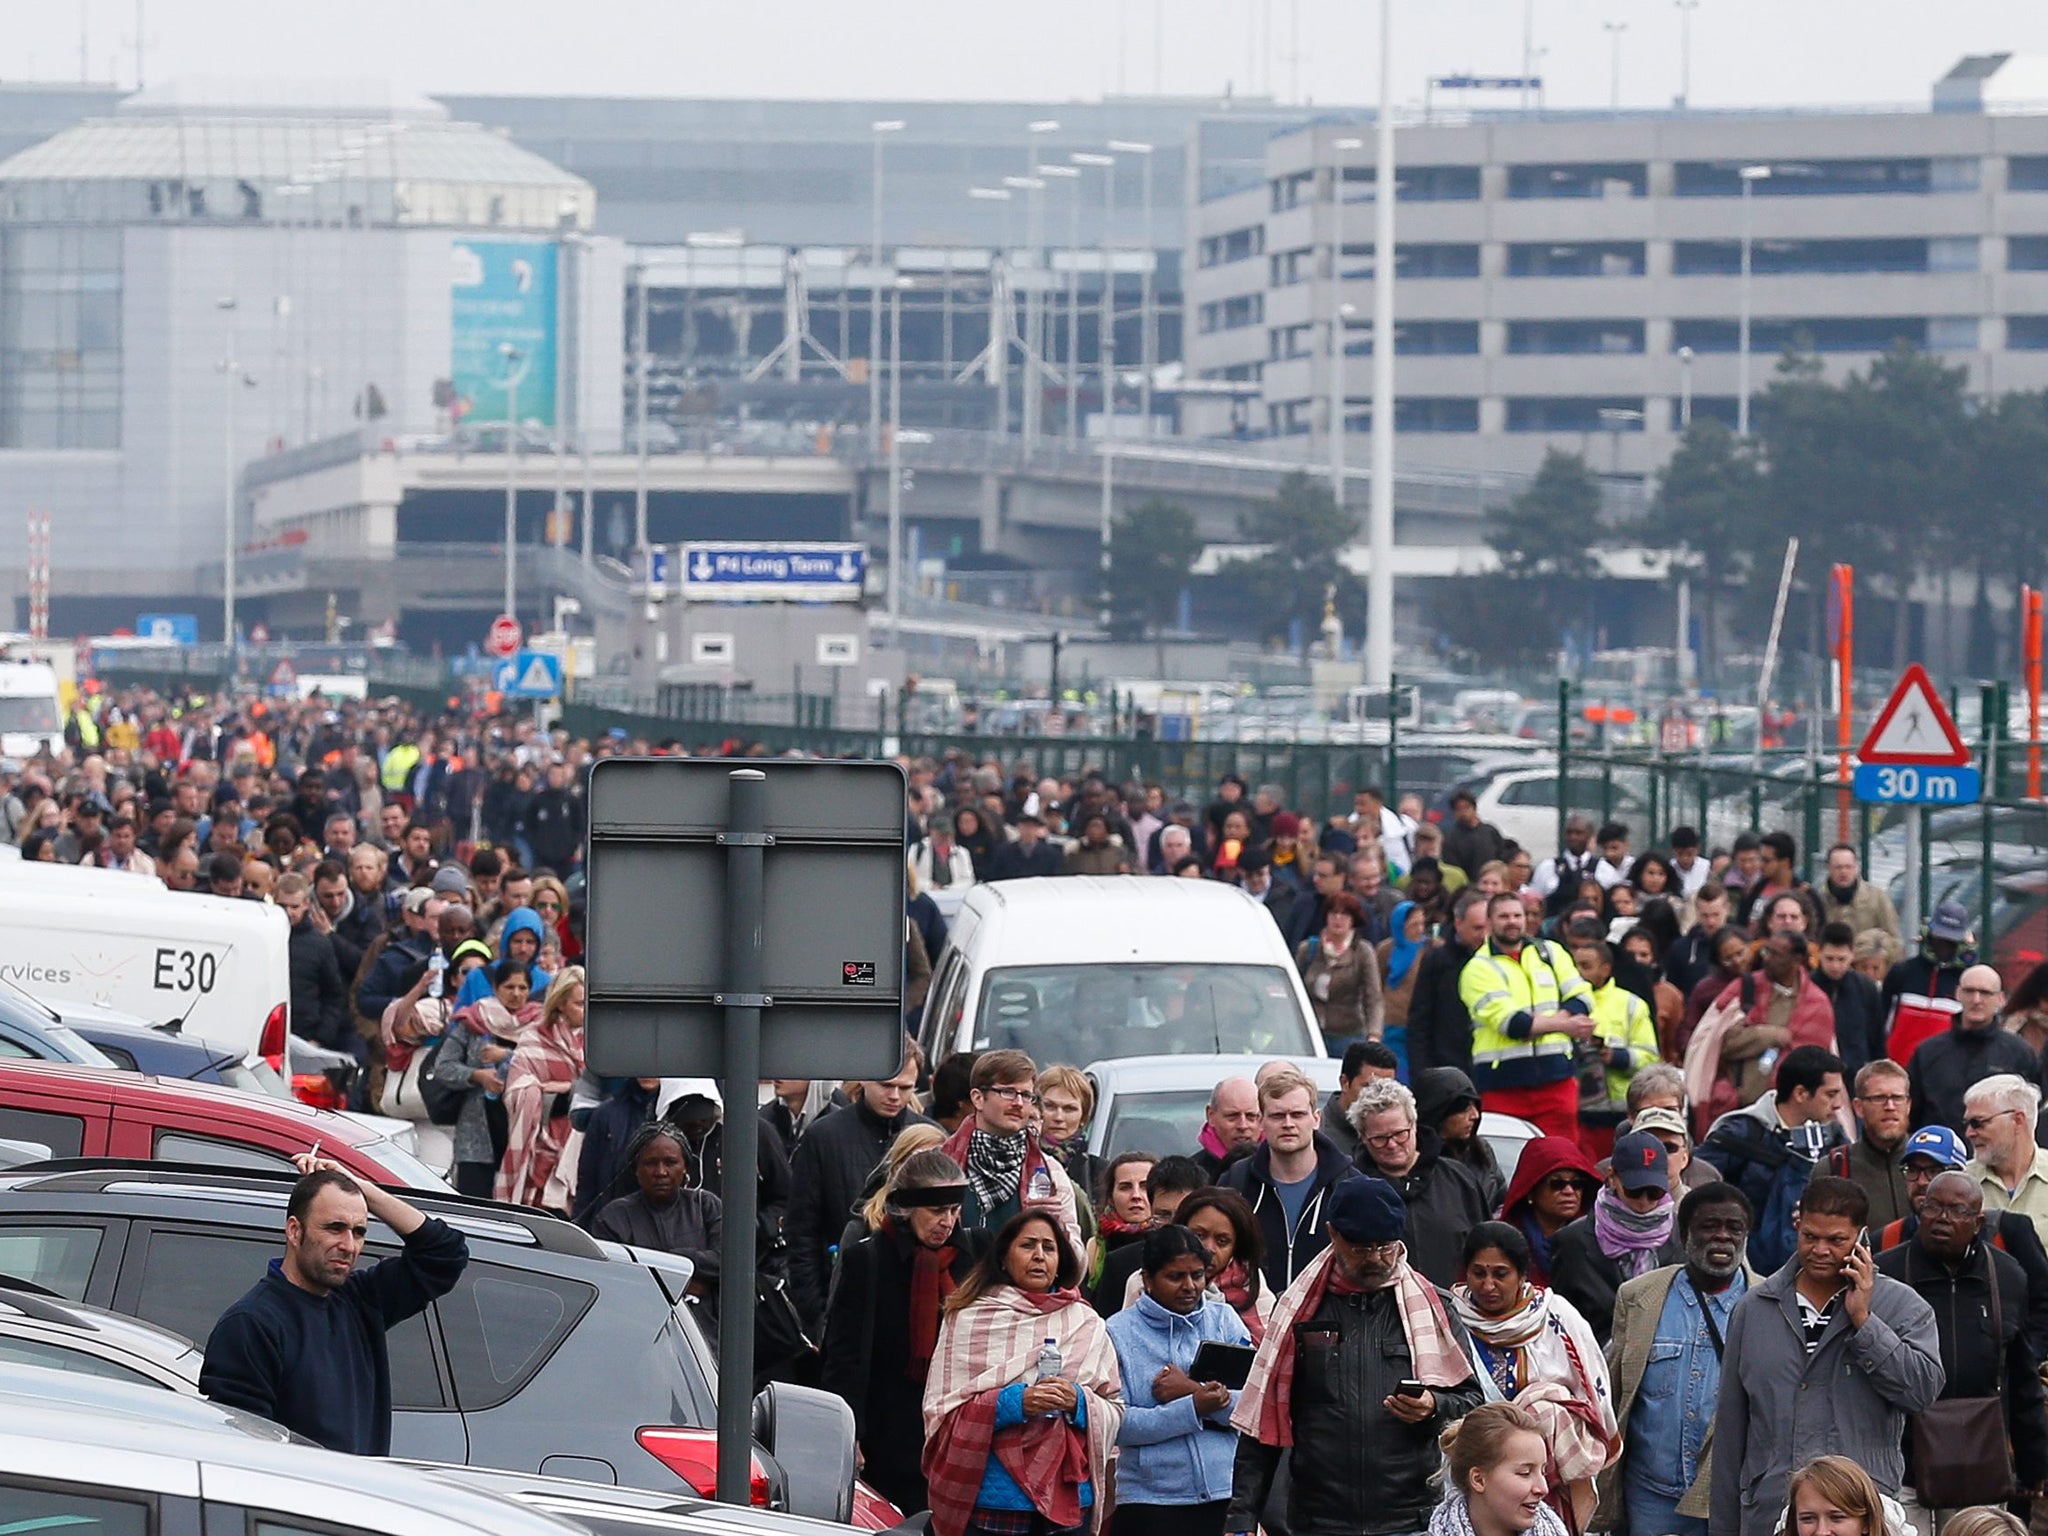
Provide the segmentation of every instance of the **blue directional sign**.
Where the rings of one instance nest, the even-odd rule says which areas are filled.
[[[1974,766],[1933,766],[1862,764],[1855,769],[1852,792],[1860,802],[1947,805],[1975,804],[1982,796],[1981,772]]]
[[[682,552],[683,589],[686,597],[699,600],[750,601],[854,601],[859,599],[865,574],[865,547],[854,543],[754,543],[720,542],[689,544]]]
[[[523,650],[497,663],[492,673],[494,690],[511,698],[544,700],[559,697],[562,691],[562,665],[559,658],[544,652]]]
[[[182,646],[196,645],[198,641],[198,621],[195,614],[144,613],[137,618],[136,632],[139,637],[167,644]]]

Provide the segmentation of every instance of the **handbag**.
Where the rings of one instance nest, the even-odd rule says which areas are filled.
[[[1909,1432],[1917,1501],[1933,1510],[2006,1502],[2014,1493],[2015,1475],[2004,1410],[2006,1363],[2000,1292],[1994,1258],[1987,1242],[1985,1259],[1994,1346],[1998,1352],[1996,1391],[1994,1396],[1948,1399],[1935,1402],[1910,1420]]]
[[[387,1117],[418,1122],[433,1119],[422,1086],[423,1078],[431,1080],[432,1060],[439,1040],[425,1042],[415,1048],[403,1072],[386,1074],[378,1104],[378,1112]]]

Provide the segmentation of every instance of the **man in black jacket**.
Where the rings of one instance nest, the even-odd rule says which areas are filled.
[[[1482,1388],[1467,1364],[1472,1344],[1446,1297],[1430,1298],[1459,1355],[1434,1371],[1419,1396],[1400,1395],[1401,1383],[1424,1372],[1402,1306],[1415,1281],[1399,1244],[1409,1224],[1400,1197],[1381,1180],[1354,1177],[1332,1191],[1324,1229],[1330,1250],[1328,1263],[1264,1371],[1255,1371],[1246,1396],[1262,1399],[1257,1409],[1242,1402],[1240,1429],[1226,1533],[1249,1533],[1257,1527],[1287,1444],[1293,1445],[1285,1524],[1300,1536],[1419,1531],[1428,1526],[1436,1500],[1440,1431],[1482,1402]],[[1292,1396],[1284,1401],[1270,1391],[1275,1372],[1292,1373]]]
[[[1361,1172],[1387,1181],[1405,1204],[1408,1263],[1434,1283],[1446,1287],[1457,1281],[1464,1241],[1474,1227],[1487,1220],[1492,1211],[1482,1177],[1469,1165],[1444,1157],[1442,1141],[1434,1128],[1419,1125],[1415,1095],[1400,1082],[1383,1080],[1366,1084],[1348,1112],[1362,1144],[1355,1163]]]
[[[1474,794],[1460,787],[1448,796],[1452,822],[1444,829],[1441,862],[1462,870],[1468,879],[1475,880],[1486,863],[1505,859],[1505,841],[1498,828],[1479,819]]]
[[[426,961],[436,946],[439,916],[444,900],[425,887],[413,887],[406,892],[401,906],[401,929],[393,933],[369,967],[356,990],[356,1010],[367,1019],[380,1020],[385,1007],[408,989],[407,972]]]
[[[2016,1481],[2021,1489],[2038,1488],[2048,1477],[2048,1415],[2044,1415],[2043,1390],[2026,1336],[2028,1284],[2020,1263],[1983,1240],[1983,1195],[1974,1178],[1955,1170],[1937,1175],[1928,1187],[1915,1237],[1877,1256],[1877,1271],[1914,1289],[1934,1310],[1944,1376],[1941,1399],[2000,1398]],[[1914,1484],[1912,1436],[1907,1437],[1907,1482]],[[1988,1489],[1982,1498],[1998,1497]]]
[[[2005,997],[1999,973],[1990,965],[1972,965],[1960,975],[1955,994],[1963,1010],[1946,1033],[1934,1035],[1921,1042],[1909,1063],[1914,1128],[1940,1123],[1960,1133],[1964,1130],[1965,1094],[1972,1085],[1996,1074],[2013,1073],[2032,1083],[2040,1073],[2040,1061],[2024,1040],[2000,1027],[1998,1016]]]
[[[570,784],[570,771],[566,764],[556,762],[548,767],[545,785],[534,793],[520,820],[536,868],[546,868],[565,877],[581,860],[584,831],[584,807],[581,795]]]
[[[1871,978],[1854,969],[1855,933],[1840,921],[1825,924],[1819,932],[1818,963],[1812,976],[1816,985],[1830,997],[1834,1007],[1837,1049],[1848,1075],[1853,1078],[1868,1063],[1884,1057],[1886,1044],[1885,1013],[1880,988]]]
[[[814,1330],[823,1326],[836,1253],[846,1227],[874,1174],[898,1135],[910,1124],[931,1123],[909,1107],[922,1061],[915,1045],[905,1039],[903,1063],[889,1080],[862,1082],[852,1107],[818,1118],[798,1141],[791,1163],[791,1191],[784,1220],[792,1297],[807,1325]]]
[[[353,1028],[348,1005],[348,992],[332,938],[312,919],[313,903],[309,882],[299,873],[288,873],[278,879],[277,902],[288,918],[288,955],[292,1032],[335,1051],[356,1051],[360,1039]]]
[[[1604,1348],[1612,1333],[1616,1295],[1624,1281],[1685,1260],[1684,1248],[1675,1231],[1675,1208],[1670,1194],[1668,1154],[1662,1142],[1650,1132],[1634,1132],[1616,1138],[1608,1181],[1596,1197],[1595,1210],[1566,1225],[1552,1240],[1550,1286],[1580,1312]],[[1608,1208],[1605,1223],[1599,1208]]]
[[[1455,1067],[1469,1075],[1472,1067],[1472,1021],[1460,995],[1460,979],[1465,965],[1488,940],[1487,897],[1475,890],[1460,891],[1452,906],[1452,931],[1445,943],[1427,949],[1418,960],[1409,1009],[1408,1042],[1411,1075],[1435,1067]]]
[[[1017,838],[1000,846],[990,859],[989,880],[1059,875],[1062,871],[1064,858],[1062,850],[1047,838],[1045,823],[1037,813],[1028,812],[1019,816],[1016,823]]]
[[[1708,881],[1694,898],[1695,923],[1667,950],[1664,959],[1664,976],[1686,997],[1714,971],[1715,938],[1727,924],[1732,900],[1726,888],[1717,882]]]
[[[338,1163],[301,1153],[295,1160],[302,1176],[287,1202],[284,1256],[217,1320],[206,1346],[199,1391],[215,1402],[261,1415],[334,1451],[383,1457],[390,1451],[391,1378],[386,1339],[390,1327],[419,1313],[455,1287],[469,1259],[462,1235],[374,1184],[356,1182]],[[400,1236],[404,1251],[357,1273],[372,1215]]]
[[[1218,1183],[1247,1197],[1260,1224],[1264,1247],[1263,1276],[1277,1296],[1328,1246],[1324,1212],[1330,1190],[1357,1174],[1349,1159],[1321,1132],[1314,1085],[1303,1075],[1291,1069],[1270,1074],[1258,1090],[1265,1138],[1256,1150],[1227,1169]]]

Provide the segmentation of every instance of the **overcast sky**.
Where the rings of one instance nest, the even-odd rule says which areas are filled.
[[[419,91],[459,93],[1084,100],[1115,92],[1298,94],[1318,102],[1367,103],[1376,92],[1378,7],[1369,0],[579,0],[143,0],[149,80],[186,76],[391,80]],[[2048,51],[2048,5],[2041,0],[1700,0],[1692,14],[1694,105],[1924,103],[1930,82],[1964,52]],[[1602,107],[1610,100],[1611,37],[1604,24],[1620,22],[1621,99],[1627,106],[1667,106],[1680,87],[1680,14],[1672,0],[1528,0],[1552,105]],[[133,84],[136,0],[0,0],[0,79],[78,80],[82,30],[94,79]],[[1418,102],[1427,76],[1464,71],[1514,74],[1521,68],[1525,0],[1396,0],[1396,101]]]

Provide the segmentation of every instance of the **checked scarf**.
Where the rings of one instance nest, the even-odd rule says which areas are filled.
[[[1110,1504],[1109,1461],[1123,1417],[1120,1366],[1102,1320],[1075,1290],[1035,1293],[1004,1284],[944,1321],[922,1403],[926,1440],[921,1465],[928,1480],[933,1530],[939,1536],[964,1536],[993,1454],[1055,1528],[1070,1528],[1087,1520],[1098,1530]],[[1032,1380],[1038,1351],[1048,1336],[1058,1341],[1068,1378],[1080,1386],[1086,1405],[1085,1434],[1066,1419],[1038,1418],[996,1430],[997,1399],[1004,1387]],[[1081,1481],[1092,1482],[1095,1498],[1089,1511],[1078,1504]]]
[[[1029,1149],[1027,1134],[1021,1131],[1010,1137],[995,1136],[976,1127],[972,1132],[964,1165],[966,1178],[983,1213],[990,1212],[1021,1191],[1021,1180]]]
[[[1230,1422],[1268,1446],[1291,1447],[1294,1443],[1291,1403],[1296,1357],[1295,1324],[1313,1319],[1328,1289],[1346,1290],[1334,1265],[1334,1250],[1327,1249],[1303,1270],[1277,1303]],[[1395,1288],[1402,1329],[1410,1350],[1416,1379],[1431,1387],[1453,1388],[1473,1378],[1473,1364],[1460,1345],[1436,1288],[1408,1265],[1404,1245],[1402,1255],[1382,1288]]]

